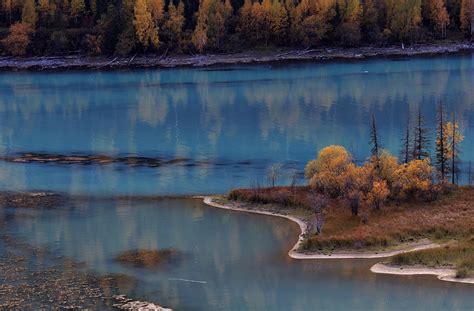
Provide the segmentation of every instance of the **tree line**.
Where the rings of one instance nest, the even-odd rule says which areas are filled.
[[[355,165],[352,156],[344,147],[335,145],[324,148],[319,153],[317,158],[307,163],[305,170],[305,175],[314,191],[310,195],[309,201],[317,216],[315,222],[321,228],[325,205],[320,202],[328,202],[329,197],[342,199],[346,202],[353,215],[358,216],[361,206],[371,206],[375,209],[379,209],[390,199],[398,201],[415,200],[434,200],[441,194],[449,190],[451,186],[458,184],[460,145],[464,139],[454,113],[449,120],[443,104],[439,104],[437,116],[437,123],[434,159],[431,159],[431,146],[428,135],[429,131],[425,124],[424,117],[420,109],[417,114],[412,128],[407,121],[406,131],[402,140],[402,147],[399,159],[382,148],[375,117],[372,116],[370,131],[371,157],[361,165]],[[470,164],[468,170],[468,184],[472,182],[472,169]]]
[[[258,47],[315,47],[323,45],[354,46],[373,44],[411,43],[448,38],[458,39],[471,38],[474,33],[474,0],[202,0],[198,1],[190,0],[0,0],[0,36],[2,40],[1,53],[13,55],[44,55],[76,52],[94,55],[128,55],[141,52],[162,53],[192,53],[234,51]]]

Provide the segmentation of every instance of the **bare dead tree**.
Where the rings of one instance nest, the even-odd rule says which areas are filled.
[[[325,209],[329,203],[329,199],[326,195],[318,193],[315,191],[311,191],[308,195],[308,201],[310,202],[310,206],[314,214],[312,226],[318,235],[321,234],[325,219]]]
[[[267,177],[268,181],[272,188],[274,188],[278,180],[282,175],[282,165],[277,163],[270,166],[267,170]]]

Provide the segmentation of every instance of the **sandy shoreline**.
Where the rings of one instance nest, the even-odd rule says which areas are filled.
[[[401,46],[379,47],[375,46],[352,48],[325,47],[314,49],[282,49],[274,51],[253,51],[222,54],[182,55],[165,56],[156,54],[122,57],[94,57],[82,55],[66,56],[22,57],[0,57],[0,70],[14,71],[19,70],[65,70],[69,69],[96,70],[126,69],[135,68],[162,68],[185,67],[205,67],[217,65],[230,65],[287,62],[296,61],[315,61],[348,60],[381,57],[404,57],[455,53],[474,50],[474,43],[468,42],[457,42],[444,44],[425,44],[402,48]]]
[[[409,246],[404,247],[397,250],[367,253],[334,253],[329,255],[323,254],[306,254],[298,252],[307,230],[307,225],[304,220],[293,216],[264,211],[252,210],[226,205],[221,204],[213,201],[212,197],[208,196],[199,196],[207,205],[218,208],[235,211],[280,217],[288,219],[298,224],[300,228],[301,232],[296,243],[288,253],[289,257],[300,260],[317,259],[372,259],[392,257],[399,254],[428,249],[441,247],[441,244],[432,243],[426,240],[421,243],[415,243]],[[451,269],[420,267],[392,267],[381,263],[377,263],[371,267],[370,272],[382,274],[405,275],[435,275],[441,280],[445,281],[470,284],[474,284],[474,278],[456,278],[456,270]]]
[[[203,197],[198,197],[203,199],[205,204],[215,207],[223,209],[244,212],[279,217],[288,219],[298,224],[301,232],[296,243],[288,253],[291,258],[304,260],[313,259],[372,259],[392,257],[399,254],[416,251],[440,247],[441,245],[425,240],[420,242],[411,244],[399,249],[387,251],[371,252],[351,252],[353,253],[338,252],[330,254],[319,254],[311,253],[307,254],[299,252],[300,247],[304,240],[304,236],[306,233],[308,227],[304,220],[301,219],[294,216],[280,214],[266,211],[256,210],[252,210],[226,205],[221,204],[213,201],[212,197],[208,196]]]
[[[382,274],[401,275],[432,275],[436,276],[439,280],[453,282],[472,284],[474,284],[474,278],[456,278],[456,269],[442,268],[416,267],[408,266],[393,266],[387,265],[380,263],[376,263],[378,264],[373,265],[370,270],[374,273]]]

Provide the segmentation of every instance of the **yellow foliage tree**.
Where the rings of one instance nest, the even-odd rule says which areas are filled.
[[[450,18],[446,8],[445,1],[443,0],[423,0],[422,6],[424,18],[431,24],[434,29],[440,33],[440,36],[445,37],[446,35],[446,29],[450,22]]]
[[[470,35],[471,37],[474,36],[474,0],[462,0],[461,3],[460,19],[461,21],[461,29],[466,33]]]
[[[368,164],[373,173],[372,174],[378,178],[385,181],[390,185],[394,182],[394,173],[398,168],[399,166],[397,157],[393,156],[386,150],[382,150],[379,155],[378,159],[375,157],[371,157]]]
[[[338,28],[338,35],[344,45],[353,45],[359,43],[361,37],[360,28],[361,20],[363,12],[363,8],[360,0],[338,0],[337,4],[339,15],[340,20],[340,24]]]
[[[137,0],[134,7],[134,18],[133,22],[138,40],[144,48],[146,50],[150,45],[158,49],[159,43],[158,30],[152,18],[152,16],[148,9],[147,0]]]
[[[82,16],[85,12],[85,4],[84,0],[71,0],[70,7],[70,18],[74,19],[77,23],[78,18]]]
[[[422,20],[421,11],[421,0],[386,0],[386,8],[387,12],[386,21],[386,28],[385,33],[400,40],[405,40],[410,38],[420,26]]]
[[[196,49],[201,52],[208,46],[216,49],[220,48],[224,38],[227,33],[229,20],[232,14],[232,7],[229,0],[221,1],[223,0],[201,0],[199,8],[196,27],[192,37],[192,42]]]
[[[325,38],[329,31],[332,29],[331,22],[336,13],[335,6],[336,8],[336,0],[302,0],[298,5],[295,10],[294,18],[292,22],[293,28],[293,34],[299,42],[307,46],[312,46],[316,45]]]
[[[184,13],[184,6],[183,2],[179,2],[178,6],[175,6],[171,0],[168,6],[168,17],[166,21],[164,26],[169,33],[169,43],[172,48],[176,48],[179,50],[181,46],[183,28],[185,20]]]
[[[432,167],[429,159],[427,158],[422,160],[413,160],[406,164],[401,165],[394,173],[394,180],[393,187],[398,197],[407,199],[414,198],[414,199],[423,198],[424,194],[430,190],[432,186]]]
[[[24,23],[28,24],[34,29],[36,25],[38,17],[37,15],[36,8],[35,0],[26,0],[24,3],[22,11],[22,23]]]
[[[381,208],[380,207],[384,205],[388,198],[390,194],[390,191],[387,182],[384,180],[380,180],[378,181],[374,181],[373,184],[371,191],[369,192],[367,196],[367,200],[372,207],[377,210]]]
[[[337,196],[343,193],[345,182],[345,177],[344,175],[348,169],[352,165],[352,158],[349,152],[343,146],[332,145],[321,150],[318,155],[317,159],[309,162],[306,166],[305,173],[306,178],[309,179],[310,185],[319,189],[333,196]]]
[[[164,16],[164,1],[162,0],[148,0],[148,9],[151,14],[153,20],[155,24],[155,25],[159,25],[162,23]]]

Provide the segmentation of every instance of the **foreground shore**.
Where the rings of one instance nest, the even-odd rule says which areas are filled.
[[[25,58],[13,57],[0,57],[0,70],[55,70],[78,69],[100,70],[111,69],[144,68],[202,67],[217,65],[224,65],[280,62],[291,61],[311,61],[346,60],[379,57],[405,57],[423,55],[432,55],[470,51],[474,51],[474,43],[465,42],[457,43],[433,44],[416,45],[405,48],[401,46],[383,47],[339,48],[329,48],[267,51],[254,51],[224,54],[188,55],[167,56],[161,55],[149,55],[122,57],[102,57],[76,56],[30,57]]]
[[[210,196],[200,197],[203,198],[204,203],[211,206],[223,209],[272,216],[289,219],[299,225],[301,231],[298,240],[288,254],[292,259],[371,259],[392,257],[399,254],[441,247],[442,245],[432,242],[426,239],[413,243],[407,243],[389,250],[385,250],[369,252],[363,251],[337,251],[324,253],[304,252],[301,250],[303,241],[304,241],[308,230],[308,218],[302,215],[297,216],[269,211],[256,208],[251,209],[235,202],[227,202],[224,204],[216,201],[216,199]]]
[[[433,243],[428,239],[424,239],[411,243],[407,243],[393,247],[388,250],[376,251],[335,251],[322,253],[306,252],[302,251],[302,245],[305,240],[309,226],[309,215],[300,212],[289,213],[288,211],[276,212],[274,210],[262,208],[261,206],[244,204],[243,202],[228,201],[224,197],[214,196],[196,197],[202,198],[205,204],[218,208],[235,211],[280,217],[288,219],[298,224],[301,231],[297,241],[293,247],[288,253],[291,258],[300,260],[317,259],[366,259],[387,258],[399,255],[421,251],[442,248],[445,244]],[[443,267],[443,268],[423,266],[399,265],[395,265],[382,263],[378,263],[371,267],[372,272],[381,274],[404,275],[436,275],[440,280],[454,282],[470,284],[474,284],[474,277],[457,277],[457,273],[456,269]]]

